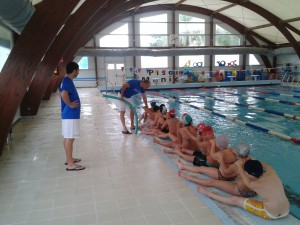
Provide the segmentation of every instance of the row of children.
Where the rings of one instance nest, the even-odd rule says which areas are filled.
[[[289,214],[289,202],[285,194],[283,184],[273,168],[269,165],[249,157],[250,151],[250,145],[244,142],[239,143],[236,148],[230,147],[228,137],[224,135],[215,136],[213,128],[203,123],[194,126],[192,117],[186,113],[182,115],[182,120],[177,119],[175,109],[168,111],[164,103],[157,107],[156,102],[151,102],[151,108],[144,108],[145,112],[139,120],[145,122],[139,127],[144,134],[157,136],[152,139],[156,143],[172,149],[164,149],[164,153],[169,154],[176,154],[187,163],[178,160],[179,176],[187,180],[198,184],[197,189],[199,192],[225,204],[238,206],[256,215],[266,219],[276,219],[284,217]],[[214,187],[230,194],[234,196],[224,196],[207,190],[202,186],[209,187]],[[205,174],[212,179],[203,179],[181,171],[184,170],[194,173]],[[258,195],[262,200],[250,198]],[[157,138],[165,139],[163,141]]]

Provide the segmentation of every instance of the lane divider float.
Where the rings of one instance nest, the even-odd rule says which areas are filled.
[[[254,106],[247,104],[236,103],[236,102],[226,100],[214,97],[212,97],[205,95],[195,93],[191,92],[184,91],[177,89],[172,89],[173,91],[186,94],[188,95],[192,95],[201,97],[205,99],[216,101],[219,101],[231,104],[238,106],[263,112],[280,116],[295,120],[300,120],[300,117],[298,116],[285,113],[273,110],[266,109]]]
[[[269,98],[255,96],[243,94],[240,94],[229,92],[217,90],[212,90],[208,88],[200,88],[200,90],[204,90],[208,92],[217,92],[229,94],[236,96],[247,97],[247,98],[251,97],[257,99],[270,102],[275,102],[289,105],[296,106],[300,106],[300,103],[287,101],[280,100]]]
[[[206,112],[210,114],[218,116],[232,121],[239,124],[242,124],[253,129],[272,135],[286,141],[291,141],[295,143],[296,144],[300,144],[300,140],[296,138],[274,131],[268,129],[251,123],[240,120],[234,117],[224,115],[215,111],[203,107],[199,107],[192,104],[188,103],[182,101],[178,98],[174,96],[170,96],[166,94],[162,95],[151,91],[147,91],[147,93],[161,97],[169,100],[173,100],[179,103],[190,107],[196,109]]]

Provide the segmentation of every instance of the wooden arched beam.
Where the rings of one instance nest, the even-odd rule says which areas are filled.
[[[7,136],[18,108],[24,96],[28,85],[33,76],[35,71],[43,56],[68,16],[79,1],[80,0],[44,0],[39,9],[35,12],[27,24],[12,50],[1,72],[0,79],[0,109],[0,119],[1,123],[0,130],[0,148],[1,154],[5,144]]]
[[[131,12],[128,12],[129,9],[133,8],[138,5],[142,4],[145,0],[134,0],[132,1],[124,2],[117,4],[116,3],[117,7],[113,8],[93,17],[80,33],[73,41],[72,46],[72,48],[68,49],[68,50],[63,57],[66,61],[70,61],[72,60],[74,55],[80,47],[81,47],[85,44],[94,36],[95,32],[108,26],[114,22],[118,21],[122,18],[126,18],[128,16],[130,16]],[[59,77],[58,79],[59,83],[62,79],[62,77]],[[112,14],[116,15],[118,16],[113,17]],[[123,15],[127,16],[123,17]],[[102,25],[105,24],[105,26]]]
[[[276,27],[285,37],[289,42],[290,42],[299,58],[300,58],[300,43],[296,41],[296,40],[287,28],[285,23],[283,23],[281,19],[265,9],[249,1],[233,0],[224,0],[224,1],[236,4],[246,8],[254,12],[263,17]]]
[[[37,68],[34,79],[32,81],[30,87],[28,91],[24,97],[21,104],[21,116],[32,116],[37,114],[39,107],[41,101],[49,83],[51,79],[52,74],[58,63],[61,57],[70,46],[72,41],[80,31],[96,13],[97,11],[101,11],[102,14],[105,9],[106,2],[105,0],[86,0],[76,12],[68,18],[63,28],[48,49],[42,61]],[[113,0],[111,3],[115,3]]]

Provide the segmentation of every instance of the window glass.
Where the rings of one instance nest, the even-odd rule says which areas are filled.
[[[182,14],[179,14],[179,46],[185,47],[194,46],[204,46],[205,44],[205,20],[200,18],[190,16]]]
[[[107,68],[108,70],[112,70],[116,68],[115,67],[114,64],[107,64]]]
[[[228,31],[217,25],[216,26],[215,44],[217,46],[233,46],[240,45],[240,41],[241,39],[238,35],[234,35],[232,34]]]
[[[8,48],[7,48],[0,46],[0,73],[9,55],[11,50]]]
[[[140,34],[140,46],[143,47],[167,47],[168,45],[168,29],[167,18],[167,14],[161,14],[159,15],[158,15],[147,17],[140,18],[139,22],[140,22],[139,26]]]
[[[255,55],[253,54],[249,54],[249,65],[260,65],[260,64]]]
[[[167,34],[168,32],[167,27],[167,23],[140,23],[140,34]]]
[[[122,66],[124,69],[124,64],[116,64],[116,69],[122,69]]]
[[[195,17],[188,15],[183,14],[179,14],[179,22],[205,22],[205,20],[201,18]]]
[[[129,33],[128,28],[128,23],[127,23],[123,25],[122,25],[116,29],[111,32],[110,34],[128,34]]]
[[[141,56],[141,67],[144,68],[167,68],[168,66],[168,57],[157,57],[145,56]]]
[[[179,36],[179,44],[181,47],[185,47],[200,46],[205,46],[205,36],[203,35],[185,35],[183,36]]]
[[[219,66],[218,62],[225,61],[225,65],[228,66],[228,63],[232,65],[233,64],[239,65],[239,55],[215,55],[215,66]]]
[[[85,57],[82,57],[78,64],[79,64],[79,68],[82,69],[88,69],[88,57],[84,56]]]
[[[188,56],[179,56],[179,67],[184,67],[186,65],[189,67],[199,67],[204,66],[204,55],[190,55]]]
[[[128,27],[128,23],[127,23],[120,26],[111,32],[107,35],[104,36],[99,39],[99,43],[100,47],[129,47],[129,41],[128,32],[129,34]]]
[[[168,37],[166,36],[156,35],[155,37],[154,35],[152,36],[141,35],[140,37],[141,47],[167,47],[168,45]]]
[[[140,22],[167,22],[167,14],[161,14],[153,16],[152,16],[140,18]]]
[[[11,51],[12,47],[13,40],[12,36],[12,32],[8,29],[0,25],[0,73]]]

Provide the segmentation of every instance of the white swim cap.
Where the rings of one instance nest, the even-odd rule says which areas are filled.
[[[220,148],[222,150],[227,148],[229,143],[228,138],[226,135],[220,135],[215,138],[216,144],[216,146]]]
[[[239,157],[242,158],[247,157],[250,153],[250,148],[249,144],[244,142],[241,142],[237,145],[236,150],[236,151]]]

